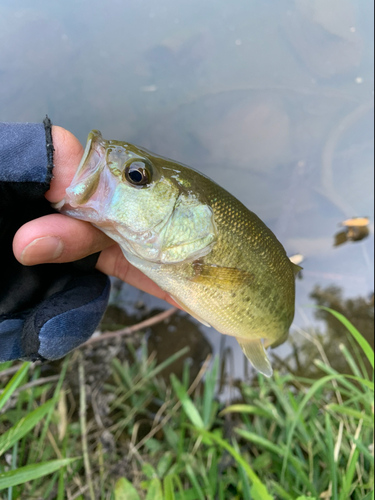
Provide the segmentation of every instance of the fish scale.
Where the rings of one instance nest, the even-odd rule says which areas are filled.
[[[189,313],[207,326],[212,326],[222,333],[236,337],[246,356],[259,371],[268,377],[273,373],[266,353],[264,343],[270,345],[286,338],[294,315],[295,291],[295,275],[299,268],[290,262],[282,245],[268,227],[252,212],[227,191],[201,173],[182,164],[153,154],[139,147],[121,141],[105,141],[99,132],[93,131],[89,136],[85,154],[60,209],[64,214],[90,222],[103,231],[120,245],[126,258],[167,292]],[[130,177],[134,168],[138,169],[135,178]]]

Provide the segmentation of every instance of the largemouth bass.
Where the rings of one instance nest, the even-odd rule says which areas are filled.
[[[125,142],[105,140],[98,131],[91,131],[84,155],[64,200],[59,205],[61,212],[71,217],[90,222],[119,244],[127,260],[155,282],[189,313],[205,325],[213,327],[223,334],[236,337],[244,353],[256,369],[267,376],[272,376],[272,368],[264,348],[286,338],[294,316],[295,290],[295,274],[298,269],[288,258],[284,249],[273,233],[258,217],[224,189],[201,173],[180,163],[155,155],[144,149]]]

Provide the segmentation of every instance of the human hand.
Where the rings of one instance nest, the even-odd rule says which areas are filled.
[[[18,261],[26,266],[48,263],[63,263],[76,261],[94,253],[101,252],[96,268],[107,275],[114,276],[142,290],[165,300],[173,306],[179,307],[169,295],[126,260],[119,246],[104,234],[89,223],[73,219],[61,214],[52,214],[31,221],[23,225],[15,235],[13,243],[13,252]],[[83,147],[75,136],[63,128],[55,126],[52,129],[53,143],[55,148],[53,178],[50,189],[46,194],[47,200],[51,203],[58,203],[64,198],[66,189],[70,184],[83,154]]]

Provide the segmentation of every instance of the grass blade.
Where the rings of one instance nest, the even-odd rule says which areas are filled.
[[[173,373],[171,376],[171,382],[176,394],[180,401],[187,415],[195,427],[199,429],[204,429],[204,423],[201,416],[198,411],[196,407],[188,394],[185,388]]]
[[[224,416],[231,413],[238,413],[243,414],[256,415],[262,417],[274,419],[272,413],[256,406],[251,405],[239,404],[235,404],[225,408],[224,410],[220,412],[220,416]]]
[[[277,498],[281,500],[295,500],[295,497],[290,495],[290,493],[286,491],[285,490],[285,489],[280,486],[276,481],[272,481],[272,484],[274,492],[278,494],[278,496]],[[310,497],[308,500],[315,500]]]
[[[40,422],[43,418],[53,407],[55,402],[54,400],[50,400],[23,418],[15,425],[6,432],[0,437],[0,456],[7,450],[15,443],[23,437],[34,427]]]
[[[332,483],[332,500],[338,500],[338,484],[337,469],[335,461],[334,452],[334,441],[332,433],[332,428],[331,419],[328,411],[325,416],[326,418],[326,444],[328,448],[328,465],[330,469],[331,473],[330,475]]]
[[[230,445],[225,441],[214,434],[209,432],[202,429],[196,429],[198,432],[208,439],[214,441],[221,447],[230,453],[240,466],[241,465],[249,478],[253,486],[252,485],[251,493],[254,500],[273,500],[272,496],[268,492],[266,487],[261,481],[257,475],[253,470],[237,451]]]
[[[374,361],[374,352],[369,343],[348,319],[340,313],[331,309],[327,307],[321,306],[316,306],[320,309],[325,310],[329,312],[339,320],[349,331],[356,340],[361,347],[369,361],[373,369],[375,364]]]
[[[132,384],[132,386],[127,393],[122,396],[118,398],[117,405],[124,402],[131,396],[138,391],[147,384],[148,381],[153,379],[164,370],[164,369],[189,352],[190,348],[189,347],[185,347],[167,359],[150,371],[149,370],[148,374],[135,384]]]
[[[329,375],[321,379],[314,383],[308,392],[303,399],[297,412],[291,427],[289,431],[286,448],[284,456],[283,465],[281,475],[281,482],[283,482],[285,478],[285,473],[290,453],[292,440],[295,430],[302,415],[302,413],[305,408],[307,404],[317,391],[330,381],[340,379],[345,377],[337,375]]]
[[[205,500],[205,496],[200,486],[197,478],[193,470],[190,465],[187,465],[186,470],[186,472],[189,478],[192,485],[195,490],[199,500]]]
[[[17,372],[8,383],[4,390],[0,396],[0,412],[4,406],[9,399],[13,394],[19,385],[26,374],[29,368],[30,364],[29,362],[25,362]]]
[[[327,406],[327,409],[339,414],[348,416],[352,417],[357,420],[363,420],[364,425],[369,427],[373,427],[374,423],[373,419],[369,416],[362,412],[346,406],[335,404],[331,404]]]
[[[162,487],[160,480],[158,478],[154,478],[151,482],[149,486],[146,498],[146,500],[163,500],[163,496]]]
[[[269,451],[277,456],[283,457],[285,451],[281,446],[276,445],[270,441],[259,435],[242,429],[236,429],[235,432],[242,437],[247,440]],[[311,489],[313,489],[313,485],[312,485],[302,467],[301,463],[299,459],[292,455],[289,459],[290,462],[293,466],[298,474],[306,485]]]
[[[164,500],[175,500],[174,490],[173,483],[173,477],[170,475],[169,475],[165,477],[164,482]]]
[[[14,470],[0,474],[0,490],[25,483],[50,474],[73,462],[78,459],[74,458],[72,459],[53,460],[53,461],[30,465]]]
[[[57,499],[55,500],[64,500],[65,498],[66,488],[65,484],[66,480],[66,467],[61,467],[59,471],[58,485],[57,488]],[[64,458],[65,456],[66,458],[66,449],[67,441],[66,436],[64,439],[62,453]]]
[[[118,480],[115,486],[115,490],[114,494],[115,500],[140,500],[140,497],[137,492],[133,485],[125,478],[120,478],[122,479]]]
[[[340,497],[340,500],[345,500],[349,499],[353,488],[353,483],[354,475],[356,471],[356,467],[359,457],[360,453],[358,449],[356,448],[353,454],[345,475],[343,478],[343,485]]]
[[[54,394],[52,399],[57,403],[59,396],[65,377],[67,369],[70,359],[69,355],[64,361],[63,364],[58,382],[55,387]],[[42,450],[49,427],[53,412],[53,408],[51,408],[45,420],[45,421],[39,442],[39,448]]]
[[[209,426],[213,408],[213,405],[215,401],[215,391],[217,380],[217,376],[219,368],[219,357],[216,357],[213,364],[212,368],[206,376],[204,388],[203,405],[203,411],[202,409],[204,426],[207,430]]]
[[[374,496],[375,492],[372,492],[368,494],[362,499],[365,500],[374,500]]]

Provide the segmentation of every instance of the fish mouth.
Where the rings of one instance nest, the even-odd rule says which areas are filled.
[[[105,154],[106,148],[105,141],[99,131],[94,130],[90,132],[84,153],[75,175],[70,186],[66,191],[66,201],[73,206],[79,206],[87,204],[92,197],[97,192],[101,174],[105,165]]]
[[[90,132],[84,153],[74,176],[69,187],[66,189],[65,198],[52,206],[57,210],[66,211],[64,206],[70,206],[70,208],[76,208],[87,204],[95,194],[98,188],[101,174],[105,165],[105,160],[106,142],[99,131],[95,130]]]

